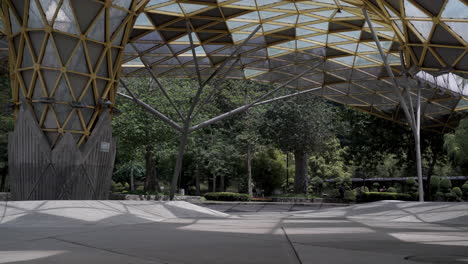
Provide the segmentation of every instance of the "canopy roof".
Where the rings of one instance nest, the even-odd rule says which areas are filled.
[[[401,86],[409,89],[415,95],[417,86],[422,87],[422,101],[423,127],[441,131],[455,127],[460,119],[468,114],[468,85],[466,79],[468,72],[468,9],[466,0],[296,0],[149,0],[144,11],[137,19],[123,58],[123,76],[143,76],[149,74],[142,64],[147,63],[158,77],[196,78],[196,70],[189,33],[193,40],[197,60],[202,76],[207,77],[239,48],[239,52],[229,62],[236,62],[231,71],[221,72],[229,78],[249,79],[272,83],[283,83],[309,68],[315,68],[288,86],[300,90],[318,87],[324,87],[314,93],[330,100],[343,104],[398,122],[406,122],[397,97],[392,86],[361,9],[368,10],[389,62]],[[404,77],[403,68],[412,73],[412,78]],[[4,42],[0,42],[0,52],[5,49]]]
[[[373,23],[389,61],[402,86],[410,88],[414,94],[417,85],[423,85],[422,93],[423,127],[441,130],[456,126],[460,118],[466,115],[468,89],[465,77],[468,72],[467,54],[468,29],[468,8],[463,0],[438,0],[432,1],[414,0],[325,0],[303,1],[261,0],[210,0],[188,1],[154,0],[148,3],[144,13],[137,19],[131,38],[131,45],[127,45],[123,73],[127,76],[138,76],[147,74],[142,62],[150,65],[157,76],[178,77],[196,77],[195,65],[188,35],[191,30],[198,62],[202,75],[207,77],[245,41],[240,51],[240,59],[226,77],[249,79],[273,83],[282,83],[302,72],[307,67],[314,67],[323,60],[322,64],[289,86],[301,90],[324,86],[315,93],[333,101],[353,107],[398,122],[405,120],[376,46],[362,12],[363,7],[369,10]],[[400,54],[404,54],[405,67],[417,66],[416,71],[421,71],[417,76],[430,82],[419,82],[400,76],[402,71]],[[190,29],[185,25],[188,18]],[[253,31],[255,36],[248,40]]]

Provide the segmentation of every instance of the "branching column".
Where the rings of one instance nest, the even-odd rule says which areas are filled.
[[[16,200],[74,199],[105,199],[108,194],[115,155],[115,148],[110,122],[121,65],[120,61],[136,16],[136,11],[145,3],[135,0],[97,1],[92,0],[5,0],[2,7],[10,49],[9,53],[13,102],[15,106],[16,123],[14,132],[9,136],[9,164],[11,183],[12,198]]]

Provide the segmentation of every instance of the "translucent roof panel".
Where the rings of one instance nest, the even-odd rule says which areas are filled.
[[[363,6],[368,10],[388,61],[403,87],[408,87],[415,95],[415,85],[424,84],[422,103],[431,105],[424,114],[423,126],[438,130],[456,126],[457,120],[451,112],[458,111],[465,114],[467,92],[465,79],[468,72],[466,56],[468,32],[468,10],[463,0],[439,0],[437,4],[432,1],[412,0],[391,1],[387,0],[317,0],[313,1],[249,0],[205,0],[198,1],[162,1],[150,3],[144,12],[156,29],[150,29],[144,24],[136,24],[130,41],[135,44],[149,42],[144,39],[155,31],[170,48],[164,54],[157,52],[160,42],[154,42],[154,47],[145,52],[128,51],[124,64],[124,76],[139,76],[148,74],[142,63],[138,66],[138,57],[149,63],[157,75],[186,78],[194,78],[196,73],[186,29],[185,20],[189,23],[196,48],[197,57],[206,59],[205,64],[199,64],[204,79],[217,67],[232,56],[240,55],[240,58],[227,74],[227,78],[243,78],[272,83],[284,82],[306,68],[315,68],[290,86],[300,90],[323,86],[315,93],[331,100],[398,122],[404,122],[403,115],[380,56],[362,12]],[[403,76],[401,61],[405,61],[405,67],[419,69],[416,79],[420,82],[414,82]],[[173,58],[161,60],[161,56]],[[243,48],[234,53],[241,44]],[[443,71],[451,74],[441,75]]]

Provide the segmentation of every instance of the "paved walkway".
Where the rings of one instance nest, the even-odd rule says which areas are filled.
[[[195,264],[222,263],[283,264],[287,263],[360,264],[437,263],[468,264],[468,203],[429,203],[381,202],[345,207],[296,211],[282,210],[279,204],[277,210],[263,211],[258,213],[247,210],[249,206],[238,205],[239,212],[222,213],[211,209],[183,202],[115,201],[40,201],[36,202],[0,202],[0,263],[64,263],[69,264],[114,263]]]

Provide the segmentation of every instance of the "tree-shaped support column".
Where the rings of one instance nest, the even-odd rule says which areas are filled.
[[[16,123],[15,128],[9,139],[9,163],[12,198],[18,200],[75,199],[105,199],[108,194],[115,155],[115,144],[110,123],[121,66],[121,58],[138,11],[146,1],[130,0],[100,1],[88,0],[5,0],[2,7],[10,49],[10,63],[12,95],[15,106]]]

